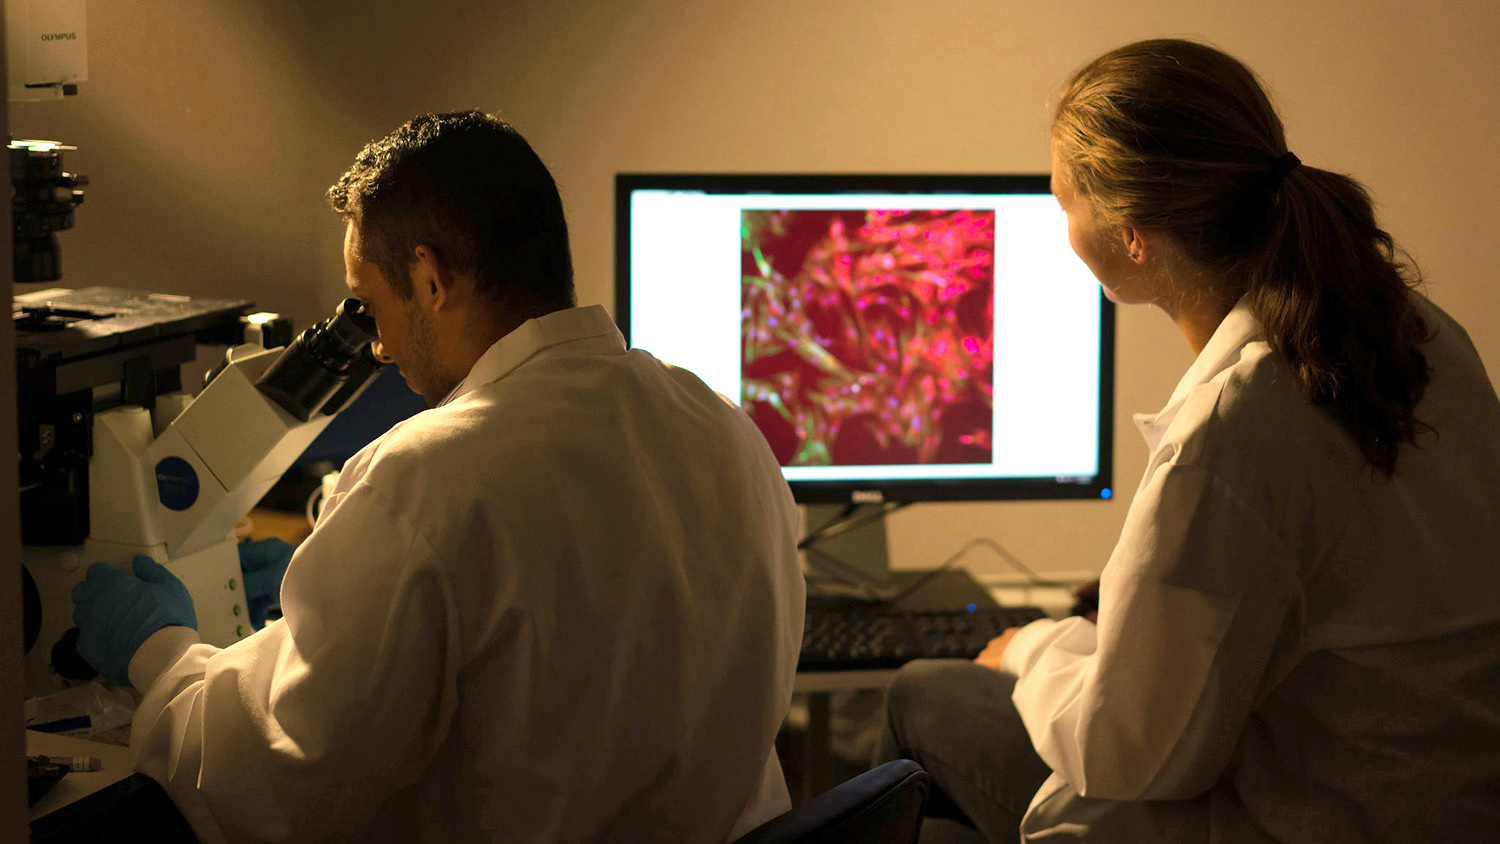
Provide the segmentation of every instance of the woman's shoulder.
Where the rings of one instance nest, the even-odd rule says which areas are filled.
[[[1261,340],[1245,345],[1237,361],[1188,394],[1181,411],[1181,422],[1172,433],[1179,456],[1177,462],[1198,464],[1225,478],[1255,485],[1317,467],[1335,466],[1341,471],[1360,465],[1359,450],[1328,408],[1313,404],[1301,391],[1288,365]]]
[[[1487,385],[1491,393],[1494,389],[1479,353],[1466,329],[1455,319],[1435,303],[1423,296],[1416,296],[1418,308],[1426,327],[1429,339],[1421,348],[1435,376],[1441,376],[1451,379],[1463,379],[1470,382],[1469,389],[1484,390]]]

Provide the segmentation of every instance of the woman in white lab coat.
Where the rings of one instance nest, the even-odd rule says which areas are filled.
[[[1231,56],[1195,42],[1160,40],[1127,45],[1079,70],[1062,93],[1052,128],[1053,190],[1068,217],[1070,242],[1115,302],[1156,305],[1177,323],[1198,356],[1161,412],[1136,418],[1152,454],[1117,545],[1102,574],[1098,617],[1039,622],[999,637],[977,661],[914,663],[900,673],[889,692],[884,755],[913,757],[933,771],[939,805],[992,840],[1065,841],[1490,841],[1500,828],[1500,599],[1500,400],[1463,328],[1417,292],[1418,277],[1376,223],[1367,193],[1349,177],[1302,163],[1287,147],[1282,126],[1255,76]]]

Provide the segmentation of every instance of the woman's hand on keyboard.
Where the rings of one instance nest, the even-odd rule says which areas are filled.
[[[1072,609],[1071,614],[1083,617],[1092,622],[1097,623],[1097,619],[1100,596],[1100,582],[1096,580],[1078,587],[1074,593],[1076,603]]]
[[[1021,627],[1011,627],[1002,632],[999,636],[992,639],[985,648],[974,660],[978,664],[997,670],[1001,670],[1001,661],[1005,650]]]

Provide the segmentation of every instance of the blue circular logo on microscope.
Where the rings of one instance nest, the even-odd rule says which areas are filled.
[[[188,510],[195,502],[199,494],[199,479],[191,464],[179,457],[166,457],[154,467],[160,500],[165,507],[176,511]]]

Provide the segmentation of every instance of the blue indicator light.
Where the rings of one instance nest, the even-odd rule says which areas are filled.
[[[1109,488],[1105,488],[1101,490],[1101,498],[1106,499],[1112,498],[1112,490]]]
[[[973,612],[977,611],[977,604],[971,602],[967,604],[967,612]]]

